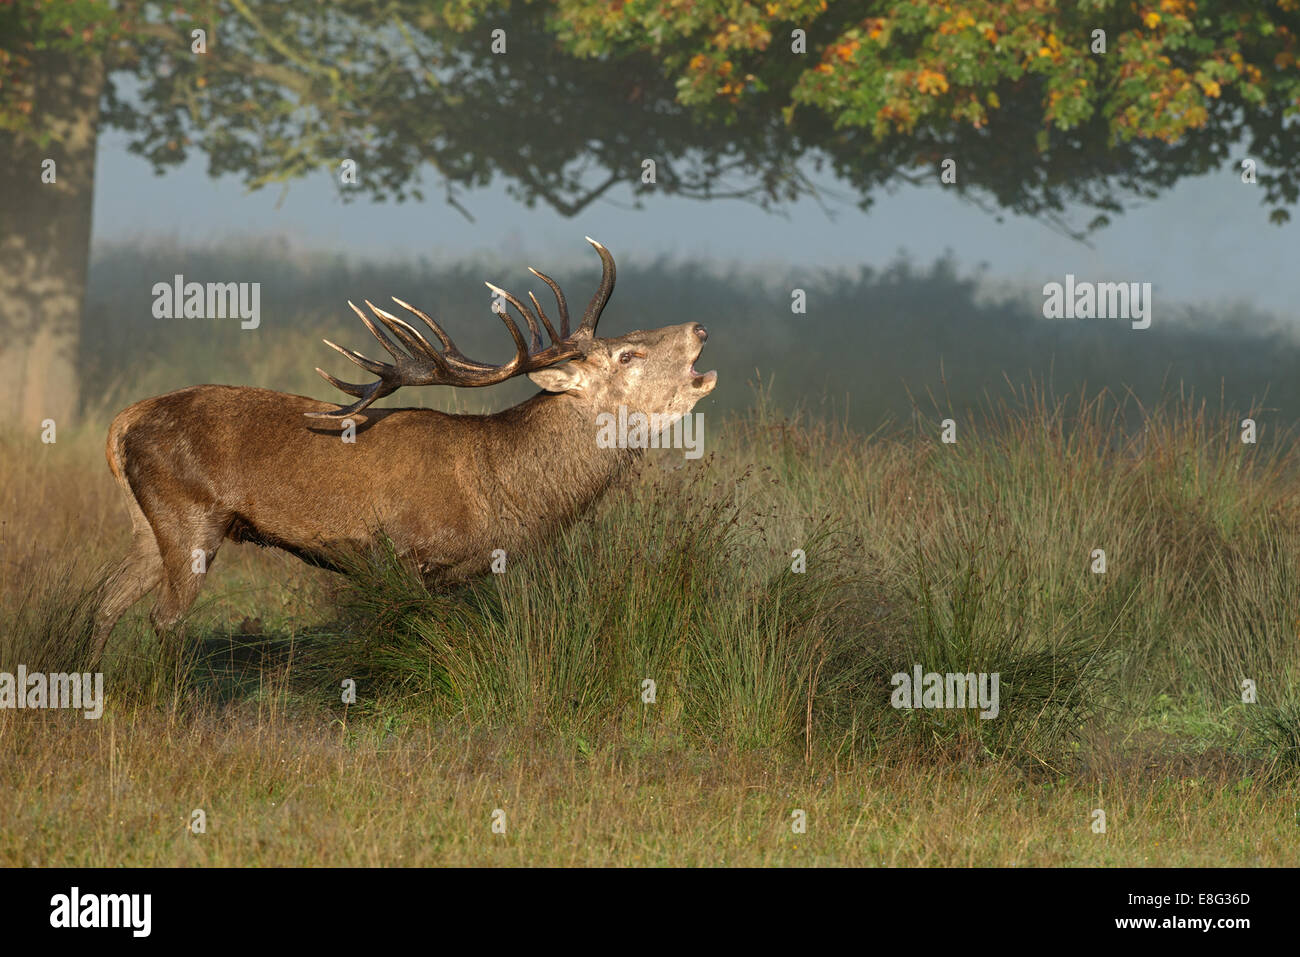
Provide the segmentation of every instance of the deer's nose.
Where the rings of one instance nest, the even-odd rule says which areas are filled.
[[[708,333],[706,328],[702,324],[696,323],[693,328],[694,334],[699,338],[701,342],[706,341],[708,337]]]

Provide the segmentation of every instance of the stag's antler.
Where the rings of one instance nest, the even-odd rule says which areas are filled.
[[[324,339],[325,343],[379,379],[365,384],[346,383],[317,368],[317,372],[335,387],[360,400],[334,411],[305,413],[312,418],[341,418],[355,413],[404,386],[427,385],[474,387],[493,385],[515,376],[585,355],[615,283],[615,263],[606,247],[586,236],[601,257],[603,276],[578,329],[570,335],[567,303],[556,281],[534,269],[529,270],[551,288],[557,300],[561,327],[558,335],[534,294],[528,295],[553,344],[544,349],[537,318],[523,302],[489,282],[487,286],[519,311],[529,327],[531,342],[526,342],[518,326],[504,308],[497,310],[515,342],[516,356],[500,367],[478,362],[463,355],[437,323],[425,313],[394,296],[394,301],[427,324],[443,347],[441,353],[411,324],[365,301],[380,323],[405,347],[405,351],[355,305],[348,303],[394,360],[392,364],[376,361]]]

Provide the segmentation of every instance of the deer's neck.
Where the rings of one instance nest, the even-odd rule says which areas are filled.
[[[484,451],[484,494],[491,500],[490,507],[516,548],[532,542],[574,519],[590,506],[639,458],[640,450],[598,447],[596,415],[599,410],[570,395],[542,393],[494,416],[494,440]]]

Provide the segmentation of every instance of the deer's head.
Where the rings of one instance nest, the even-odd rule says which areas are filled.
[[[568,393],[577,397],[596,412],[615,412],[622,406],[630,413],[656,414],[671,422],[688,413],[698,400],[712,391],[718,378],[715,371],[700,373],[694,368],[708,334],[705,327],[698,323],[686,323],[652,330],[633,332],[617,338],[593,338],[586,356],[529,373],[529,379],[547,391]]]
[[[628,413],[657,414],[669,423],[681,417],[716,386],[717,373],[699,373],[694,367],[708,334],[698,322],[629,333],[618,338],[596,338],[595,327],[615,285],[615,264],[604,246],[588,238],[602,259],[603,277],[578,329],[570,334],[567,302],[556,281],[535,270],[529,270],[550,287],[556,298],[560,323],[558,333],[533,293],[528,294],[536,313],[510,293],[489,283],[488,288],[522,314],[529,331],[528,340],[503,307],[498,312],[516,343],[516,357],[500,367],[481,363],[464,356],[432,317],[400,300],[393,300],[427,324],[443,347],[439,351],[414,326],[366,301],[382,328],[352,304],[348,303],[394,359],[392,364],[375,361],[326,340],[328,344],[379,379],[367,384],[348,384],[316,369],[331,384],[360,400],[335,411],[306,413],[310,416],[339,418],[352,415],[404,385],[488,386],[524,373],[545,391],[573,395],[595,414],[626,408]],[[543,348],[539,319],[552,343]]]

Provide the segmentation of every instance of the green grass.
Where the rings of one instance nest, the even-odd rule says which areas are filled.
[[[1293,866],[1298,792],[1295,782],[1265,784],[1223,758],[1188,763],[1169,758],[1103,767],[1082,776],[1031,776],[959,755],[917,755],[911,760],[810,765],[767,752],[666,747],[650,750],[632,743],[587,748],[541,735],[401,724],[311,721],[265,702],[245,702],[235,707],[177,715],[153,709],[114,709],[97,723],[61,714],[0,714],[0,749],[11,786],[0,790],[0,865],[153,866],[702,865]],[[205,834],[188,831],[195,809],[206,814]],[[1106,811],[1106,834],[1092,832],[1092,813]],[[806,833],[792,831],[794,810],[806,812]],[[505,813],[505,834],[490,829],[497,809]]]
[[[1151,404],[1101,391],[1055,397],[1031,388],[971,410],[944,397],[901,427],[863,436],[841,419],[784,410],[763,389],[743,412],[709,415],[708,455],[694,462],[664,451],[557,540],[460,589],[430,591],[382,541],[345,576],[332,576],[278,553],[225,544],[186,626],[182,654],[162,656],[139,605],[117,628],[106,665],[109,706],[103,721],[0,710],[0,757],[15,786],[0,791],[0,863],[287,864],[368,863],[1293,864],[1300,747],[1300,496],[1300,458],[1284,429],[1269,427],[1255,446],[1238,441],[1242,414],[1182,397]],[[128,541],[126,517],[102,460],[103,416],[83,430],[61,429],[57,447],[0,435],[0,669],[64,670],[83,665],[96,586]],[[890,707],[891,675],[923,670],[1000,674],[1000,714]],[[286,346],[266,350],[262,378],[302,356]],[[213,825],[202,838],[184,828],[193,808],[205,808]],[[488,817],[499,806],[511,822],[506,836],[492,835]],[[789,830],[793,808],[809,812],[807,835]],[[957,419],[957,443],[940,442],[940,420]],[[1090,812],[1107,810],[1108,834],[1092,834]],[[356,703],[341,700],[345,680],[356,681]],[[1242,702],[1247,678],[1259,698]]]

